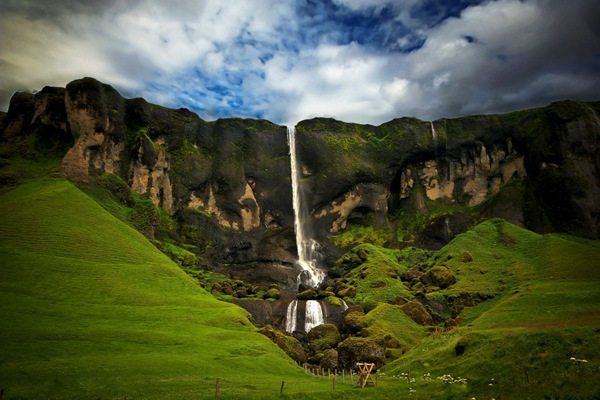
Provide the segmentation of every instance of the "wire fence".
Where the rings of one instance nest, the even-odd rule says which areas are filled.
[[[347,390],[356,388],[359,376],[355,371],[341,371],[310,366],[306,365],[304,369],[308,379],[272,379],[259,381],[251,379],[224,379],[216,378],[211,381],[205,380],[199,389],[203,397],[242,398],[277,397],[294,397],[294,395],[301,395]],[[373,380],[377,381],[376,373]]]

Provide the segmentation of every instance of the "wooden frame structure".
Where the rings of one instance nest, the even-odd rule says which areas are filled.
[[[376,387],[376,384],[372,376],[372,372],[375,366],[375,363],[356,363],[356,366],[359,372],[359,378],[358,376],[357,386],[363,388],[369,383]]]

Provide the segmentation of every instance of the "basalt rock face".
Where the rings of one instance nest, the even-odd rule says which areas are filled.
[[[301,121],[296,128],[297,151],[302,167],[301,186],[311,215],[311,233],[322,243],[323,266],[331,266],[343,251],[326,239],[332,234],[342,233],[356,224],[393,231],[389,246],[408,244],[438,247],[483,218],[500,217],[538,232],[560,231],[591,237],[599,237],[600,191],[600,104],[565,101],[541,108],[500,115],[476,116],[437,120],[432,123],[412,118],[399,118],[378,126],[353,124],[322,118]],[[62,154],[61,172],[72,181],[84,183],[104,173],[116,174],[138,193],[147,195],[154,203],[169,212],[180,227],[211,244],[203,247],[203,265],[240,279],[279,284],[283,290],[293,290],[296,276],[290,162],[286,128],[263,120],[227,119],[207,122],[185,109],[175,110],[147,103],[144,99],[124,99],[116,90],[89,77],[69,83],[66,88],[46,88],[35,94],[16,93],[6,114],[0,115],[0,138],[25,156],[31,148]],[[417,232],[400,232],[399,226],[419,218],[425,226]]]
[[[65,88],[45,88],[37,94],[19,93],[14,95],[8,112],[1,119],[1,140],[12,144],[19,151],[18,144],[36,142],[36,146],[57,147],[63,156],[60,171],[67,179],[84,184],[103,174],[114,174],[124,180],[131,189],[150,198],[156,205],[170,212],[181,227],[208,242],[203,266],[212,268],[231,263],[241,275],[262,280],[267,275],[286,281],[295,258],[295,250],[289,153],[286,128],[263,120],[224,119],[211,122],[204,121],[186,109],[175,110],[151,104],[142,99],[124,99],[115,89],[92,78],[86,78],[69,83]],[[254,272],[264,267],[272,272]]]
[[[409,118],[398,119],[376,127],[368,125],[346,124],[333,120],[320,118],[299,122],[297,129],[298,147],[303,165],[303,181],[318,233],[334,233],[345,229],[348,222],[381,226],[392,215],[427,215],[431,223],[420,232],[421,238],[395,238],[399,240],[416,239],[413,243],[428,245],[426,238],[441,245],[479,219],[498,216],[518,225],[540,232],[560,231],[598,238],[600,203],[600,159],[598,152],[600,133],[599,104],[564,101],[542,108],[501,115],[477,116],[437,120],[432,123]],[[435,213],[439,206],[446,208],[446,213]]]

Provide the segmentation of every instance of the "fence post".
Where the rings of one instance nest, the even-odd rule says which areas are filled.
[[[285,382],[283,381],[282,380],[280,391],[280,396],[282,395],[284,387]]]
[[[334,374],[333,379],[333,390],[336,390],[336,377]]]
[[[220,394],[220,384],[221,382],[219,377],[218,379],[217,377],[216,382],[215,397],[218,397]]]

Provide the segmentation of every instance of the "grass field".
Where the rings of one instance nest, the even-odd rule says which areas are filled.
[[[222,378],[222,395],[235,391],[243,398],[268,388],[278,395],[282,380],[288,380],[287,391],[293,390],[293,380],[309,390],[322,390],[320,380],[308,379],[299,367],[265,337],[257,333],[241,308],[214,299],[136,231],[114,218],[70,183],[63,180],[42,179],[21,186],[0,196],[0,251],[1,257],[0,308],[0,383],[7,399],[88,398],[121,399],[126,398],[198,398],[214,396],[216,378]]]
[[[409,351],[379,372],[378,386],[356,389],[348,377],[337,379],[335,392],[332,379],[309,376],[249,323],[245,310],[213,298],[142,235],[112,215],[66,180],[45,178],[30,181],[0,195],[0,385],[9,399],[196,399],[214,397],[218,377],[222,399],[308,398],[331,399],[413,398],[418,399],[600,399],[600,246],[599,242],[557,235],[538,235],[498,220],[490,220],[459,236],[427,260],[432,265],[444,265],[455,273],[458,282],[436,295],[451,295],[467,291],[493,293],[493,298],[461,312],[459,329],[434,333],[408,319],[397,306],[381,303],[394,297],[389,288],[407,294],[393,273],[408,267],[395,259],[411,260],[410,254],[370,248],[373,263],[351,273],[364,275],[364,286],[357,289],[363,299],[371,299],[374,307],[366,316],[372,333],[392,332]],[[383,278],[387,283],[385,292],[376,283]]]

